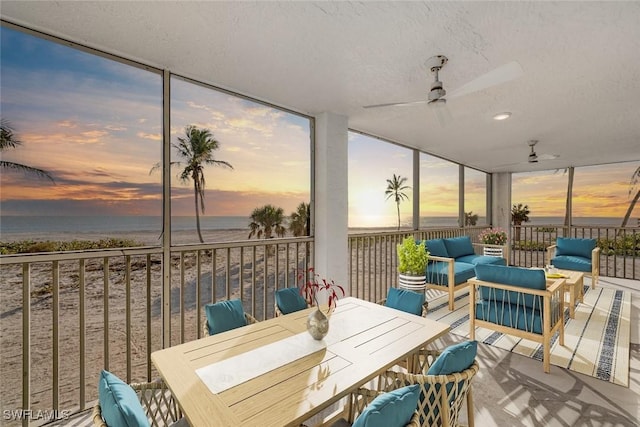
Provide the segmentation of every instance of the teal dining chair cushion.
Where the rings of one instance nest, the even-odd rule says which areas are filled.
[[[148,427],[150,424],[141,405],[136,392],[127,384],[115,375],[103,369],[100,374],[99,382],[98,386],[100,407],[103,419],[108,426],[137,427]]]
[[[212,335],[230,330],[244,326],[247,324],[242,303],[239,299],[231,299],[233,300],[222,301],[212,304],[206,304],[205,309],[210,335]]]
[[[358,417],[354,422],[352,427],[404,427],[411,419],[417,407],[420,394],[420,387],[418,383],[381,394],[372,401]]]
[[[275,294],[276,304],[280,311],[284,314],[292,313],[298,311],[302,310],[307,308],[307,303],[305,299],[301,296],[298,288],[285,288],[277,290]]]
[[[425,296],[424,292],[420,292],[420,293],[409,290],[394,288],[390,288],[386,299],[385,306],[406,312],[407,313],[415,314],[421,316],[423,305],[425,301]]]
[[[475,359],[477,352],[477,341],[466,341],[456,344],[450,346],[445,349],[432,364],[427,372],[428,375],[447,375],[463,371],[471,366]]]

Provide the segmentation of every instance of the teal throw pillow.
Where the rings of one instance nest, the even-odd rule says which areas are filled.
[[[469,236],[460,236],[462,237],[448,238],[444,238],[444,243],[449,257],[456,258],[466,255],[473,255],[475,252]]]
[[[433,239],[425,241],[426,247],[430,254],[430,255],[442,257],[449,257],[449,255],[443,239]]]
[[[299,288],[286,288],[284,289],[277,290],[275,296],[276,304],[280,311],[284,314],[292,313],[297,311],[302,310],[307,308],[307,303],[304,298],[300,294]]]
[[[424,292],[420,292],[420,293],[409,290],[394,288],[390,288],[386,299],[385,306],[420,316],[422,315],[422,307],[425,301],[425,296]]]
[[[100,375],[98,387],[99,389],[99,401],[103,419],[108,426],[135,427],[148,427],[150,424],[135,392],[131,387],[115,375],[103,369]]]
[[[449,375],[454,373],[461,372],[470,367],[474,362],[477,352],[477,341],[466,341],[447,347],[438,357],[430,367],[427,373],[429,375]]]
[[[408,424],[417,407],[420,393],[420,386],[417,384],[404,387],[382,394],[374,399],[356,419],[352,427],[403,427]]]
[[[241,327],[247,325],[242,302],[238,299],[234,299],[232,300],[222,301],[212,304],[205,305],[205,309],[210,335],[212,335]]]

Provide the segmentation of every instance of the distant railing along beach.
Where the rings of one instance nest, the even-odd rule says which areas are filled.
[[[313,237],[306,237],[173,246],[167,250],[156,246],[71,252],[0,255],[0,272],[2,299],[0,314],[3,345],[0,349],[2,410],[32,409],[76,412],[90,407],[97,397],[97,380],[99,371],[104,368],[114,371],[126,381],[148,381],[157,377],[150,360],[151,353],[164,345],[172,345],[200,338],[205,303],[240,297],[246,311],[261,320],[274,316],[274,291],[279,288],[296,286],[296,272],[311,266],[315,249]],[[542,267],[545,263],[545,250],[558,236],[595,237],[602,248],[600,275],[640,280],[640,227],[619,228],[590,226],[568,227],[553,225],[524,225],[511,228],[510,264],[527,267]],[[396,245],[407,235],[422,239],[469,235],[475,243],[483,227],[442,227],[419,230],[357,232],[349,234],[349,275],[347,287],[350,295],[372,301],[383,299],[389,288],[397,286],[397,266]],[[170,265],[165,271],[163,259],[169,260]]]

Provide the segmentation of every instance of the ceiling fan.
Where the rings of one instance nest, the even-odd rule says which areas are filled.
[[[388,103],[369,105],[362,107],[368,109],[375,108],[397,106],[409,106],[423,104],[427,104],[436,107],[441,107],[445,106],[447,100],[475,92],[519,78],[523,73],[522,67],[515,61],[503,65],[478,77],[453,91],[448,94],[439,78],[439,72],[449,60],[445,55],[437,55],[429,58],[426,62],[426,65],[434,75],[434,81],[430,84],[430,89],[425,100]]]
[[[555,154],[542,154],[538,155],[535,150],[535,145],[540,141],[536,140],[529,140],[528,144],[531,150],[528,156],[528,163],[536,163],[541,160],[550,160],[557,159],[559,156]]]

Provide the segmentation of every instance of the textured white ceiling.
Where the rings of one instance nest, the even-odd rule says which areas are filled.
[[[640,2],[160,2],[42,2],[2,1],[0,13],[3,19],[215,85],[308,114],[329,111],[348,116],[350,127],[487,171],[522,171],[640,160]],[[432,77],[424,62],[432,55],[445,54],[450,60],[439,75],[448,92],[507,62],[518,61],[525,73],[520,79],[447,101],[452,118],[443,127],[429,105],[362,109],[363,105],[425,99]],[[559,159],[526,164],[529,139],[538,139],[537,153],[559,154]],[[500,111],[512,111],[512,119],[498,123],[490,118]]]

